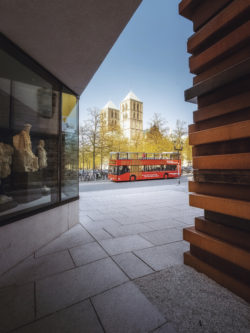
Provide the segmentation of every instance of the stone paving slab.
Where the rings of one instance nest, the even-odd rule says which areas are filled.
[[[101,220],[97,220],[88,222],[83,222],[80,220],[81,225],[86,229],[91,232],[91,231],[99,229],[102,229],[109,226],[112,227],[119,227],[120,225],[119,223],[112,218],[110,217],[111,218],[106,218]]]
[[[93,237],[98,241],[106,239],[109,239],[113,237],[103,229],[101,228],[102,229],[98,229],[90,230],[89,232],[92,236]]]
[[[22,328],[22,333],[29,332],[82,332],[82,328],[88,332],[102,332],[102,324],[107,333],[131,332],[172,333],[174,328],[159,313],[133,284],[129,279],[146,278],[155,275],[154,270],[171,269],[177,265],[183,265],[183,253],[189,249],[189,244],[182,240],[182,227],[194,223],[194,216],[203,215],[203,211],[188,206],[188,195],[184,185],[172,186],[167,185],[138,188],[131,188],[128,183],[123,189],[108,191],[92,191],[81,194],[79,215],[81,224],[76,226],[38,251],[35,258],[28,258],[20,267],[16,266],[5,281],[16,284],[18,280],[26,283],[31,279],[39,279],[31,289],[33,294],[29,293],[30,289],[20,289],[15,293],[11,286],[9,294],[5,293],[3,297],[6,307],[1,314],[5,315],[8,307],[15,312],[17,303],[21,308],[26,293],[28,297],[28,302],[24,307],[22,315],[17,314],[13,320],[7,314],[7,323],[11,322],[12,328],[28,323],[33,322]],[[79,267],[73,267],[72,258]],[[34,311],[39,319],[34,321]],[[25,315],[26,307],[29,315]],[[35,260],[36,268],[32,266]],[[92,297],[91,303],[87,298]],[[0,295],[2,291],[7,288],[1,288]],[[93,301],[95,309],[91,306]],[[36,306],[33,305],[36,298]]]
[[[160,313],[147,299],[141,292],[132,282],[129,282],[106,292],[93,298],[93,304],[107,333],[146,333],[163,324],[166,320]]]
[[[120,213],[116,211],[117,212],[112,211],[108,212],[108,211],[103,212],[95,210],[87,214],[92,220],[97,221],[102,221],[104,219],[113,219],[117,218],[117,219],[126,217],[126,215]]]
[[[82,228],[80,224],[78,224],[72,228],[67,232],[63,234],[40,249],[35,253],[36,257],[64,250],[81,244],[85,244],[94,241],[94,239],[90,236],[88,232]]]
[[[120,226],[114,227],[108,226],[104,229],[114,237],[120,237],[130,235],[132,235],[149,231],[153,230],[149,227],[144,225],[145,224],[141,224],[137,223],[139,224],[131,224]]]
[[[154,272],[149,266],[144,263],[137,257],[132,253],[128,252],[119,255],[113,256],[113,258],[121,268],[125,271],[128,276],[132,279],[138,278]]]
[[[80,203],[79,207],[79,211],[80,215],[82,211],[83,214],[86,214],[86,212],[89,212],[96,209],[96,203],[94,204],[91,203],[93,202],[89,200],[87,206],[86,203],[86,199],[82,199],[84,198],[84,194],[82,192],[80,198],[79,203]],[[90,197],[89,195],[88,197]]]
[[[171,208],[166,207],[162,207],[158,209],[157,210],[152,208],[151,210],[146,213],[149,220],[164,219],[174,218],[176,215],[176,211],[171,209]]]
[[[10,332],[9,331],[27,323],[34,320],[35,316],[34,307],[34,283],[30,283],[22,286],[13,286],[5,288],[0,289],[0,333]]]
[[[84,333],[82,332],[91,333],[102,333],[104,332],[99,322],[95,312],[89,300],[77,304],[63,310],[57,312],[49,316],[37,321],[18,330],[19,333],[46,333],[44,332],[53,333]]]
[[[88,215],[84,214],[86,213],[82,214],[80,212],[79,217],[79,222],[82,223],[92,222],[93,221]]]
[[[118,207],[116,212],[113,210],[109,211],[107,210],[103,212],[102,213],[102,219],[105,218],[110,218],[110,217],[114,219],[115,220],[122,218],[127,218],[128,215],[123,212],[120,211]]]
[[[154,220],[146,223],[144,224],[153,230],[161,230],[174,227],[180,227],[184,224],[179,221],[171,217],[165,217],[167,218],[162,218],[158,220]]]
[[[109,239],[103,240],[99,242],[104,249],[111,255],[121,254],[122,253],[126,252],[130,252],[134,250],[141,249],[154,246],[151,243],[147,241],[143,238],[137,235],[130,235],[132,236],[121,237],[113,239]]]
[[[37,283],[37,314],[38,318],[56,311],[104,291],[123,283],[129,279],[126,276],[111,259],[107,258],[108,259],[103,259],[96,262],[67,271],[39,281]]]
[[[135,254],[151,267],[156,270],[161,270],[174,265],[183,264],[183,253],[189,250],[189,244],[183,241],[172,243],[165,245],[152,247],[147,249],[140,250],[134,251]]]
[[[120,218],[116,217],[115,220],[121,224],[124,225],[136,224],[141,223],[147,222],[152,220],[152,218],[148,216],[141,214],[140,215],[137,211],[137,214],[131,214],[131,216],[121,217]]]
[[[183,239],[183,233],[181,229],[175,228],[166,228],[168,229],[159,230],[143,233],[140,234],[141,236],[155,245],[161,245],[173,242],[179,241]]]
[[[95,242],[92,242],[87,244],[76,247],[69,250],[76,265],[78,266],[90,263],[106,257],[108,257],[107,253],[103,250],[99,244]]]
[[[3,275],[0,279],[0,287],[3,286],[14,284],[20,285],[29,282],[44,278],[44,277],[70,269],[74,267],[74,264],[70,255],[68,251],[66,250],[60,252],[36,258],[33,256],[28,258],[16,266],[10,271]]]

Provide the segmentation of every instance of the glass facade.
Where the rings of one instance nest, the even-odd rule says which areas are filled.
[[[66,93],[62,93],[62,181],[61,196],[62,200],[77,196],[78,194],[78,142],[79,138],[78,129],[78,109],[79,103],[75,96]]]
[[[42,209],[46,209],[61,203],[69,199],[77,198],[79,193],[78,188],[78,100],[76,96],[67,90],[60,84],[56,84],[43,73],[43,69],[34,71],[34,66],[30,66],[19,56],[9,52],[1,45],[0,54],[0,223],[6,223],[6,221],[18,219]]]

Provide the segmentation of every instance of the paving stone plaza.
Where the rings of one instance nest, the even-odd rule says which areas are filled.
[[[189,332],[237,332],[250,332],[250,310],[245,302],[206,277],[183,265],[183,252],[188,251],[188,244],[182,240],[182,228],[193,224],[194,217],[202,214],[201,210],[189,207],[188,202],[187,182],[169,184],[160,182],[147,182],[146,186],[136,187],[127,183],[126,188],[108,188],[81,192],[80,205],[80,223],[39,250],[0,278],[0,287],[1,303],[0,307],[1,319],[0,332],[9,332],[13,330],[17,332],[91,332],[123,333],[152,332],[158,333]],[[220,307],[230,304],[230,311],[219,316],[219,311],[214,315],[216,327],[211,326],[210,316],[213,311],[213,301]],[[205,308],[209,309],[210,313],[203,312]],[[195,308],[195,300],[199,301]],[[210,305],[205,303],[210,299]],[[230,323],[234,317],[234,324]]]

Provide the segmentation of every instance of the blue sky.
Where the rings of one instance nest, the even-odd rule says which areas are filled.
[[[87,116],[87,109],[93,107],[102,108],[111,99],[118,108],[121,101],[131,89],[144,103],[144,129],[148,127],[149,122],[155,112],[160,113],[170,127],[174,128],[177,118],[192,124],[192,113],[195,109],[195,105],[184,102],[184,90],[192,86],[192,76],[189,72],[188,65],[188,54],[186,50],[187,38],[192,35],[192,23],[178,14],[178,0],[144,0],[127,25],[81,96],[80,103],[80,125]]]

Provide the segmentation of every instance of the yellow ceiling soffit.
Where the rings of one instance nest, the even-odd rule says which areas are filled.
[[[73,95],[68,94],[64,93],[62,95],[62,117],[64,122],[66,122],[66,120],[74,109],[76,105],[77,101],[76,97]]]

